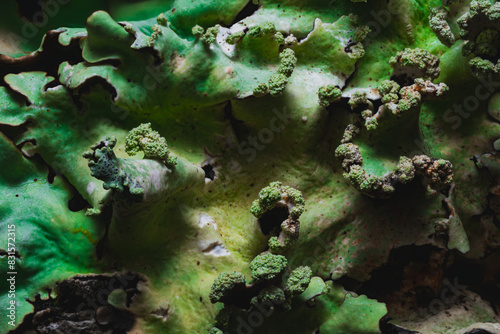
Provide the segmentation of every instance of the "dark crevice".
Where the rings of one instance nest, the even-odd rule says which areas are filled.
[[[118,95],[116,88],[105,79],[99,76],[93,76],[84,81],[78,88],[76,94],[72,94],[73,101],[77,107],[80,111],[84,110],[84,105],[81,101],[81,97],[85,94],[89,94],[95,86],[101,86],[103,90],[109,92],[111,101],[115,101]]]
[[[36,17],[38,13],[43,13],[43,11],[41,5],[42,2],[39,0],[16,0],[18,11],[19,16],[26,19],[31,22],[37,21],[37,17]]]
[[[145,47],[143,48],[135,50],[139,52],[139,53],[151,55],[153,59],[153,66],[158,67],[162,65],[164,63],[165,59],[163,58],[161,53],[153,47]]]
[[[228,119],[237,140],[241,143],[248,135],[248,130],[245,129],[244,122],[235,118],[233,114],[232,105],[230,101],[229,101],[224,108],[224,115],[226,119]]]
[[[0,132],[2,133],[10,140],[14,143],[17,143],[19,139],[23,136],[26,131],[28,131],[28,128],[31,124],[31,122],[27,121],[17,126],[13,126],[5,124],[0,124]]]
[[[421,333],[415,331],[409,330],[399,326],[390,323],[391,318],[387,315],[380,319],[379,324],[379,328],[381,332],[381,334],[419,334]]]
[[[42,71],[55,78],[58,78],[58,73],[59,65],[67,60],[72,65],[84,61],[82,55],[80,47],[80,39],[72,39],[68,46],[64,46],[59,43],[58,38],[61,32],[49,31],[46,34],[41,47],[41,50],[25,56],[14,58],[4,55],[0,55],[0,86],[6,86],[4,79],[5,75],[12,73],[16,74],[21,72]]]
[[[101,212],[100,216],[102,220],[106,222],[106,224],[105,231],[103,236],[98,242],[95,250],[97,259],[101,261],[104,256],[104,254],[107,250],[108,249],[107,244],[109,229],[111,223],[113,210],[112,206],[106,206],[101,208]]]
[[[22,259],[22,258],[18,251],[16,250],[12,255],[12,252],[10,255],[9,252],[6,252],[8,251],[4,249],[0,249],[0,257],[7,256],[11,256],[13,255],[15,258]]]
[[[259,5],[253,3],[253,0],[249,0],[247,4],[237,15],[233,21],[229,26],[231,26],[244,19],[251,16],[259,9]]]
[[[88,201],[84,199],[82,195],[78,192],[69,200],[68,205],[69,210],[73,212],[77,212],[85,209],[89,207],[90,207],[90,205]]]
[[[467,287],[467,289],[476,293],[484,299],[494,306],[500,304],[500,270],[497,265],[500,260],[500,251],[497,251],[480,260],[474,259],[469,259],[463,254],[457,252],[454,257],[454,261],[446,270],[446,276],[452,278],[456,278],[460,284]]]
[[[13,102],[15,102],[20,106],[24,106],[28,107],[32,105],[31,101],[28,98],[28,97],[21,93],[13,89],[9,86],[7,86],[6,93],[9,95]],[[4,80],[3,78],[0,80]],[[1,82],[0,85],[1,87]]]
[[[54,181],[56,176],[57,175],[55,170],[49,165],[47,165],[48,170],[47,179],[47,180],[49,184],[53,184]]]
[[[213,181],[215,178],[216,174],[214,168],[211,164],[206,164],[201,167],[205,173],[205,178],[207,178]]]
[[[354,79],[356,74],[358,70],[358,63],[357,61],[354,65],[354,69],[352,73],[345,79],[345,83],[344,84],[341,88],[342,92],[343,91],[348,88],[348,86],[353,79]]]
[[[277,206],[272,209],[264,213],[258,220],[262,233],[267,236],[271,234],[274,235],[279,235],[281,228],[281,223],[287,219],[289,215],[289,211],[287,206]]]
[[[229,294],[220,300],[226,305],[232,305],[244,310],[249,310],[251,307],[251,300],[258,295],[261,290],[267,287],[274,286],[278,286],[282,283],[283,273],[270,280],[266,280],[258,283],[248,284],[250,285],[236,287],[231,290]]]
[[[126,294],[128,308],[131,304],[133,296],[139,294],[138,283],[145,280],[138,275],[131,273],[109,275],[99,275],[77,276],[56,283],[56,297],[52,299],[50,289],[46,300],[37,295],[32,301],[26,300],[33,305],[33,312],[24,317],[23,321],[16,329],[9,332],[9,334],[20,334],[30,330],[39,333],[72,333],[85,327],[85,333],[101,333],[124,334],[131,330],[136,322],[134,314],[127,310],[117,309],[108,302],[108,298],[112,291],[122,289]]]
[[[444,255],[446,251],[430,245],[418,246],[411,245],[398,248],[392,250],[386,264],[374,270],[371,274],[371,279],[365,282],[360,282],[347,276],[344,276],[338,280],[347,290],[366,295],[371,298],[387,303],[389,309],[398,294],[407,296],[406,303],[419,307],[426,307],[435,298],[443,279],[443,273],[444,263],[447,256]],[[411,296],[405,294],[409,291],[413,292]],[[441,261],[435,260],[442,257]],[[431,261],[434,265],[430,266]]]

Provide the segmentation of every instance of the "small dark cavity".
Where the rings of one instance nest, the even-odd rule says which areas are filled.
[[[49,165],[47,165],[48,169],[48,171],[47,180],[49,184],[53,184],[54,181],[57,174],[55,169],[53,168]]]
[[[281,229],[280,227],[282,222],[287,219],[289,215],[289,209],[285,206],[276,206],[276,207],[268,211],[258,220],[261,230],[264,235],[270,235],[268,234],[278,235]]]
[[[4,134],[8,139],[15,143],[23,136],[26,131],[28,131],[28,126],[30,125],[29,121],[24,123],[18,126],[13,126],[5,124],[0,124],[0,132]]]
[[[76,38],[71,41],[68,46],[64,46],[59,43],[58,39],[61,32],[47,31],[41,47],[41,51],[24,56],[14,58],[4,55],[0,55],[0,86],[8,87],[3,78],[10,73],[17,74],[23,72],[41,71],[47,73],[47,75],[55,78],[59,77],[58,72],[60,64],[66,61],[70,64],[73,65],[84,61],[81,53],[80,40]]]
[[[254,4],[252,0],[249,0],[247,4],[237,15],[233,21],[230,25],[231,26],[240,21],[246,18],[251,16],[259,9],[259,5],[258,4]]]
[[[244,121],[242,121],[236,118],[233,113],[233,110],[231,102],[229,101],[224,108],[224,117],[228,120],[230,124],[234,134],[238,141],[239,142],[241,142],[247,138],[249,134],[249,130],[245,127]]]
[[[98,242],[95,250],[97,259],[100,260],[103,258],[104,254],[108,249],[107,245],[107,240],[109,229],[109,227],[111,223],[112,215],[113,211],[112,206],[107,206],[103,208],[101,208],[101,212],[100,216],[102,220],[106,222],[106,226],[104,234],[100,240]]]
[[[91,92],[92,89],[96,86],[101,86],[103,90],[108,92],[112,101],[115,101],[117,96],[118,96],[118,93],[115,87],[109,83],[106,79],[103,78],[98,76],[94,76],[86,80],[78,89],[78,98],[80,98],[83,94],[87,94]]]
[[[205,178],[207,178],[213,181],[215,178],[216,174],[214,168],[211,164],[206,164],[202,166],[202,168],[205,173]]]
[[[80,193],[77,193],[69,200],[68,205],[69,210],[73,212],[77,212],[89,207],[90,207],[90,205],[83,197]]]
[[[421,333],[415,331],[409,330],[399,326],[390,323],[388,322],[392,319],[390,317],[386,315],[379,321],[379,327],[382,334],[419,334]]]
[[[26,19],[30,22],[33,22],[38,20],[39,13],[43,14],[43,11],[41,6],[42,2],[38,0],[16,0],[16,1],[18,8],[18,12],[19,16]]]

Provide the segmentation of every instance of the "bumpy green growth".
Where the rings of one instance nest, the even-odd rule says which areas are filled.
[[[83,157],[89,160],[88,165],[91,170],[92,176],[93,176],[104,181],[103,189],[115,189],[122,192],[127,188],[128,184],[126,175],[120,169],[120,163],[113,150],[117,141],[115,137],[107,137],[91,147],[92,151],[83,152]],[[131,192],[136,192],[140,190],[135,190]]]
[[[394,174],[399,178],[400,182],[404,184],[408,183],[414,179],[415,173],[415,168],[411,159],[407,157],[403,156],[402,156],[394,170]]]
[[[348,169],[350,165],[361,165],[363,160],[361,155],[359,151],[359,147],[357,145],[350,143],[345,143],[338,146],[335,151],[335,156],[341,160],[342,160],[342,165],[344,169]]]
[[[293,296],[298,295],[304,292],[308,287],[312,277],[312,271],[308,266],[304,266],[296,268],[292,271],[286,282],[285,287],[285,291]]]
[[[449,47],[455,43],[455,38],[447,21],[448,15],[448,11],[443,7],[438,7],[436,8],[432,8],[430,13],[429,20],[429,24],[431,28],[441,42],[445,45]]]
[[[498,73],[499,71],[497,64],[495,64],[489,60],[488,59],[484,59],[480,57],[476,57],[471,59],[468,63],[471,69],[473,75],[477,77],[478,78],[487,78],[489,74],[490,75],[494,73]]]
[[[279,73],[274,75],[269,79],[269,91],[271,95],[271,96],[275,97],[283,94],[284,91],[288,83],[288,77],[282,74]]]
[[[269,92],[269,88],[267,84],[263,83],[261,83],[254,89],[253,94],[254,96],[259,97],[263,96]]]
[[[192,33],[195,37],[200,38],[203,36],[205,30],[204,29],[204,28],[198,25],[195,25],[192,29]]]
[[[276,43],[280,44],[280,45],[285,43],[285,39],[282,33],[280,32],[276,32],[274,36],[274,38],[276,42]]]
[[[157,131],[152,130],[151,123],[144,123],[130,131],[126,138],[125,147],[125,151],[131,156],[135,155],[141,151],[144,152],[144,158],[149,159],[153,159],[158,158],[163,160],[170,165],[175,165],[177,162],[177,158],[169,155],[170,151],[169,151],[166,139],[160,135]]]
[[[164,13],[162,13],[158,15],[157,19],[157,23],[163,26],[167,26],[168,21]]]
[[[275,255],[270,253],[266,253],[266,254],[255,257],[250,264],[251,276],[254,282],[259,282],[273,279],[277,277],[283,273],[287,266],[287,260],[284,256],[280,255]]]
[[[439,63],[440,62],[439,58],[433,55],[426,50],[416,48],[414,49],[406,48],[390,59],[390,63],[394,70],[394,75],[397,76],[404,74],[413,79],[419,78],[423,78],[427,80],[432,80],[438,77],[440,72]]]
[[[370,103],[367,97],[367,96],[366,92],[362,92],[358,91],[354,93],[349,100],[348,103],[351,107],[353,109],[359,106],[360,105],[365,105]]]
[[[214,303],[222,301],[226,297],[232,292],[236,289],[240,288],[244,288],[246,283],[245,277],[242,273],[236,272],[225,272],[221,274],[216,278],[211,288],[209,296],[211,302]]]
[[[377,129],[378,125],[378,121],[377,118],[373,117],[367,117],[365,120],[365,126],[367,130],[371,131]]]
[[[239,31],[234,33],[233,33],[226,38],[226,42],[231,45],[233,45],[237,43],[241,38],[245,36],[245,32],[243,31]]]
[[[153,25],[152,29],[153,31],[152,35],[150,37],[148,42],[150,46],[153,46],[155,41],[162,33],[162,29],[160,25]]]
[[[286,300],[285,292],[279,287],[272,285],[274,286],[267,287],[261,290],[257,296],[253,298],[251,302],[253,305],[262,304],[277,306],[285,304]]]
[[[270,22],[265,22],[267,23],[250,28],[248,32],[248,36],[252,38],[259,38],[268,35],[272,35],[276,33],[276,29],[274,24]]]
[[[493,4],[487,0],[471,1],[470,6],[470,11],[461,16],[457,21],[460,28],[459,34],[461,39],[465,41],[462,49],[462,53],[465,57],[469,57],[469,65],[474,76],[478,78],[486,78],[490,75],[499,73],[498,62],[500,58],[499,50],[500,48],[500,3],[496,2]],[[439,34],[436,35],[440,38]]]
[[[201,39],[206,45],[209,45],[216,42],[216,38],[219,31],[219,27],[217,24],[216,26],[208,28],[206,32]]]
[[[283,200],[285,204],[289,204],[293,207],[290,212],[290,216],[295,219],[298,219],[303,212],[305,207],[305,201],[301,192],[288,186],[283,186],[281,182],[272,182],[270,185],[262,189],[259,194],[259,198],[253,202],[250,211],[255,217],[260,218],[265,212],[270,210],[275,207],[277,203]]]
[[[364,47],[362,43],[357,43],[351,46],[350,47],[348,53],[347,53],[349,57],[354,59],[358,59],[363,57],[365,53],[365,51]]]
[[[292,74],[295,68],[297,61],[297,57],[296,59],[295,52],[291,49],[287,48],[282,51],[279,55],[281,62],[278,72],[288,77]]]
[[[208,332],[208,334],[224,334],[222,333],[224,332],[219,329],[215,327],[211,328]]]
[[[400,91],[401,99],[398,103],[397,107],[399,112],[405,112],[411,109],[412,108],[418,107],[421,102],[421,94],[417,91],[414,90],[409,87],[403,87]]]
[[[412,161],[414,165],[417,172],[418,173],[430,179],[430,182],[427,186],[427,196],[432,197],[436,195],[438,191],[442,190],[450,186],[453,180],[453,168],[452,163],[448,161],[443,159],[434,159],[424,155],[420,155],[413,157]]]
[[[360,133],[360,129],[357,125],[353,124],[349,124],[346,128],[344,132],[343,137],[341,141],[342,144],[344,144],[352,142],[353,138]]]
[[[388,103],[392,102],[396,103],[397,102],[399,98],[398,93],[400,89],[400,85],[394,81],[390,80],[386,80],[382,81],[378,88],[378,90],[382,98],[382,103]]]
[[[356,42],[359,42],[363,41],[370,32],[371,31],[369,27],[365,25],[364,25],[356,28],[354,32],[354,37]]]
[[[280,65],[278,71],[278,73],[273,75],[269,80],[269,89],[270,95],[274,97],[282,95],[288,83],[289,78],[293,72],[296,65],[297,59],[293,50],[287,48],[283,50],[280,54]],[[263,91],[260,88],[259,91]]]
[[[342,94],[342,92],[338,86],[331,85],[327,85],[327,86],[320,87],[318,91],[319,104],[323,106],[327,106],[331,103],[337,101],[341,98]]]
[[[216,38],[218,34],[220,26],[218,25],[217,25],[213,27],[209,27],[205,32],[204,28],[198,25],[197,25],[192,28],[192,34],[196,37],[200,39],[205,45],[209,45],[216,42]]]

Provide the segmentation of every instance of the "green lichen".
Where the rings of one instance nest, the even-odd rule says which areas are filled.
[[[254,282],[259,282],[271,280],[277,277],[283,273],[287,266],[287,260],[284,256],[280,255],[275,255],[270,253],[266,253],[266,254],[255,257],[250,264],[251,276]]]
[[[285,304],[286,300],[285,292],[279,287],[273,285],[269,287],[262,289],[256,297],[254,297],[251,301],[253,305],[262,304],[266,304],[272,307],[280,306]]]
[[[132,156],[137,154],[142,151],[146,159],[153,159],[158,158],[164,160],[169,165],[175,165],[177,162],[177,158],[170,155],[166,139],[159,134],[159,133],[151,128],[151,123],[144,123],[130,131],[125,140],[125,151]]]
[[[269,88],[267,84],[263,83],[260,83],[253,91],[253,95],[257,97],[259,97],[263,96],[269,92]]]
[[[244,288],[246,282],[245,277],[242,273],[236,272],[224,272],[217,277],[212,285],[209,296],[211,302],[214,303],[222,301],[231,293],[238,289]]]
[[[280,32],[276,32],[274,36],[274,38],[276,42],[276,43],[280,44],[280,45],[285,43],[285,39],[282,33]]]
[[[312,270],[306,266],[302,266],[304,267],[299,267],[293,270],[290,274],[285,284],[285,291],[293,296],[298,295],[304,292],[310,284],[312,276]]]
[[[341,98],[342,94],[342,92],[338,86],[331,85],[327,85],[327,86],[320,87],[318,91],[318,96],[320,105],[324,106],[328,106],[331,103],[337,101]]]
[[[226,42],[231,45],[232,45],[236,44],[239,40],[245,36],[245,32],[243,31],[240,31],[233,33],[229,35],[226,39]]]
[[[432,80],[438,77],[440,72],[439,63],[440,62],[439,58],[433,55],[427,50],[416,48],[414,49],[406,48],[395,56],[391,58],[389,62],[394,70],[394,75],[398,76],[404,73],[409,77],[414,79],[417,78],[422,78],[428,80]]]
[[[297,57],[296,59],[295,52],[291,49],[287,48],[282,51],[279,56],[280,58],[280,66],[278,70],[279,73],[284,75],[288,77],[290,77],[294,70],[297,62]]]
[[[455,43],[455,37],[451,30],[451,29],[447,21],[448,15],[448,11],[443,7],[437,7],[431,9],[429,19],[429,23],[430,27],[439,39],[443,44],[449,47]]]
[[[361,58],[365,55],[365,51],[364,47],[362,43],[357,43],[349,47],[349,52],[347,53],[350,58],[357,59]]]
[[[157,23],[163,26],[167,26],[168,20],[164,13],[160,13],[157,17]]]
[[[212,44],[216,42],[216,38],[218,34],[220,26],[216,25],[212,27],[207,28],[206,32],[203,27],[197,25],[192,28],[192,34],[197,38],[201,40],[207,46]]]
[[[269,91],[271,96],[276,97],[282,95],[288,83],[288,77],[283,74],[279,73],[278,74],[274,74],[269,80]]]
[[[385,80],[381,82],[381,83],[378,87],[379,94],[381,95],[382,99],[382,103],[397,103],[397,102],[399,98],[398,94],[400,89],[401,88],[399,84],[394,81],[390,80]]]

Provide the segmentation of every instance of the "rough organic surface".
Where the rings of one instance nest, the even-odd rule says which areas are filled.
[[[211,333],[308,334],[312,333],[379,334],[408,333],[437,334],[498,333],[500,298],[500,2],[492,0],[198,0],[142,0],[34,1],[4,0],[0,17],[0,267],[4,276],[0,282],[0,333]]]

